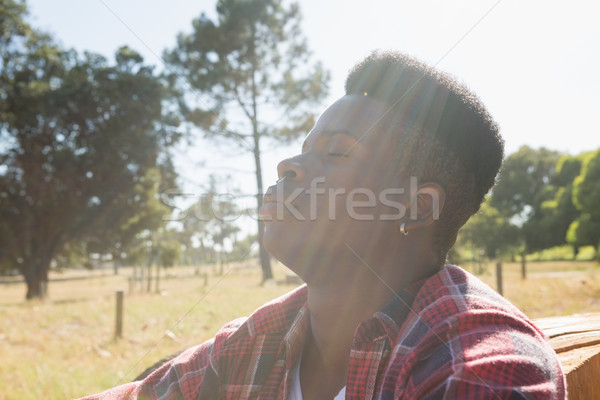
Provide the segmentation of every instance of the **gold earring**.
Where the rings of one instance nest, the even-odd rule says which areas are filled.
[[[408,234],[408,231],[406,229],[406,223],[404,222],[402,222],[400,226],[400,233],[401,233],[405,236],[409,235]]]

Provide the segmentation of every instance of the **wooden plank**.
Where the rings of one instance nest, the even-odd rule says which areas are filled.
[[[535,321],[536,325],[542,329],[549,338],[549,342],[557,353],[567,380],[568,395],[570,400],[577,400],[600,399],[600,313],[593,313],[567,316],[543,318]]]
[[[598,357],[600,353],[600,345],[596,345],[594,346],[571,350],[560,353],[557,354],[563,368],[564,373],[568,375],[572,371],[579,367],[581,365],[587,362],[594,357]],[[600,375],[597,376],[600,378]]]
[[[561,360],[561,364],[566,375],[568,395],[570,400],[583,400],[600,399],[600,386],[599,382],[600,374],[600,346],[595,346],[592,348],[584,348],[572,350],[558,355]]]
[[[581,332],[576,332],[553,337],[549,341],[554,350],[559,353],[579,348],[583,348],[600,344],[600,329],[595,331]]]
[[[589,313],[587,314],[579,314],[567,316],[541,318],[535,320],[536,325],[544,331],[550,338],[564,334],[600,330],[600,313]]]

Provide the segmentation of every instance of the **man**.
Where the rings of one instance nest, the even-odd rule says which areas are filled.
[[[281,180],[267,191],[260,217],[265,221],[264,244],[270,253],[299,275],[308,284],[264,306],[247,318],[236,320],[222,328],[213,340],[187,350],[143,379],[90,398],[233,399],[556,399],[565,398],[565,380],[557,358],[542,334],[523,313],[471,275],[456,266],[445,265],[447,251],[453,246],[459,228],[476,212],[495,180],[503,155],[503,143],[497,127],[478,98],[449,77],[397,52],[374,53],[352,69],[346,82],[346,95],[327,109],[307,137],[299,155],[281,162],[277,168]]]

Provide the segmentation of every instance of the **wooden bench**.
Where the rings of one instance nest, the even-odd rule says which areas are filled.
[[[558,355],[567,379],[568,394],[570,400],[583,400],[600,399],[600,313],[542,318],[534,321],[549,337],[550,343]]]

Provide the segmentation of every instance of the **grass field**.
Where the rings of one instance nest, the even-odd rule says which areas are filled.
[[[202,275],[195,275],[192,268],[170,269],[160,282],[161,293],[144,293],[136,291],[125,295],[123,339],[114,341],[115,289],[127,289],[127,278],[131,272],[125,268],[116,276],[109,272],[94,272],[94,279],[50,282],[49,299],[43,302],[24,302],[24,285],[0,285],[0,292],[0,380],[0,399],[69,399],[97,392],[132,379],[157,360],[208,339],[225,323],[238,316],[247,315],[263,303],[292,289],[294,285],[284,285],[285,269],[277,264],[274,269],[276,284],[261,287],[259,269],[250,265],[232,266],[224,276],[217,276],[209,268],[207,286]],[[532,318],[595,311],[600,308],[600,267],[591,262],[544,262],[529,263],[527,280],[521,280],[519,264],[504,264],[504,295]],[[495,288],[495,268],[490,264],[480,278]]]

